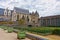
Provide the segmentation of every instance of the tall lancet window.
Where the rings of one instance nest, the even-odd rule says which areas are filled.
[[[8,16],[10,16],[11,15],[11,11],[9,10],[8,12]]]
[[[6,9],[4,12],[5,17],[7,14]]]
[[[27,20],[29,23],[29,17],[27,15]]]

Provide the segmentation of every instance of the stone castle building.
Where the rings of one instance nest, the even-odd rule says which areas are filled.
[[[14,22],[19,20],[24,19],[24,20],[28,25],[33,24],[34,26],[34,24],[38,25],[38,23],[39,15],[37,11],[35,12],[29,13],[29,10],[19,8],[15,7],[14,8],[13,10],[9,10],[8,8],[4,9],[0,8],[0,21],[14,21]]]
[[[22,19],[24,20],[26,25],[30,25],[39,26],[60,26],[60,15],[50,16],[44,17],[40,17],[39,19],[39,15],[37,11],[35,12],[29,13],[29,10],[19,8],[15,7],[14,8],[13,10],[9,10],[8,8],[4,9],[0,8],[0,22],[3,21],[7,21],[8,22],[9,21],[16,22]]]

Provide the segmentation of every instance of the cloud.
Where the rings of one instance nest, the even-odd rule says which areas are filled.
[[[60,0],[56,0],[56,1],[60,1]]]
[[[38,11],[40,16],[45,16],[56,15],[60,14],[60,0],[0,0],[0,7],[4,8],[9,7],[9,9],[13,9],[14,7],[14,6],[26,9],[28,9],[30,12],[38,10],[36,11]]]

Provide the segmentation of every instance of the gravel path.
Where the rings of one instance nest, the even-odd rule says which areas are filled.
[[[15,33],[7,33],[5,30],[1,29],[0,30],[0,40],[19,40],[17,38],[17,34]],[[31,40],[27,38],[25,39],[21,39],[24,40]]]
[[[54,40],[60,40],[60,36],[54,35],[49,35],[44,37],[50,38]]]

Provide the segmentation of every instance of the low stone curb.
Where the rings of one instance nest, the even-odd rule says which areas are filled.
[[[34,34],[26,33],[27,37],[33,40],[49,40],[49,39],[44,37],[38,36],[37,36]]]
[[[50,39],[46,38],[34,35],[33,33],[33,35],[29,33],[26,33],[26,37],[32,40],[48,40]],[[15,30],[12,30],[16,33],[20,30],[13,29]]]

